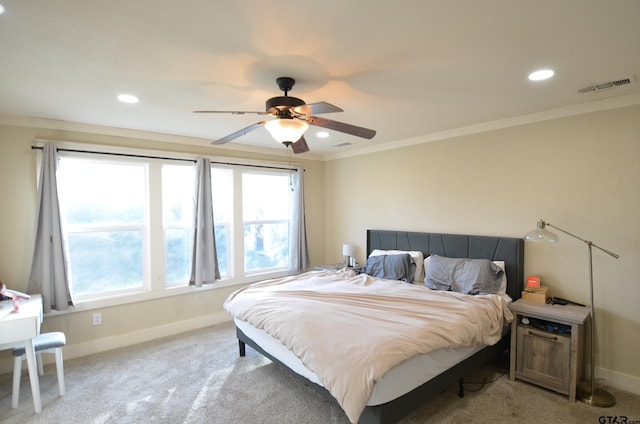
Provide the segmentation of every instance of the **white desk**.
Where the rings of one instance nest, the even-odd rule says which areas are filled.
[[[38,374],[34,349],[33,340],[39,333],[42,320],[42,299],[40,295],[32,295],[30,300],[19,300],[19,313],[10,313],[13,309],[13,302],[0,302],[0,350],[18,347],[25,347],[26,356],[33,400],[35,412],[40,414],[41,410],[41,403]]]

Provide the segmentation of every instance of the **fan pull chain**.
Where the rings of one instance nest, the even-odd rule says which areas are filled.
[[[292,145],[290,145],[287,147],[288,155],[288,164],[290,169],[292,168],[291,159]],[[289,181],[291,192],[294,192],[293,177],[293,170],[290,170]]]

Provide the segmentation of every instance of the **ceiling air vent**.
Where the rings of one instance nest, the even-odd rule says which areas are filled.
[[[579,89],[578,88],[578,92],[582,94],[587,93],[603,90],[619,86],[631,84],[632,82],[632,78],[624,78],[622,79],[604,82],[599,83],[586,86]]]
[[[344,143],[341,143],[333,145],[335,147],[346,147],[351,145],[353,143],[346,142],[342,142]]]

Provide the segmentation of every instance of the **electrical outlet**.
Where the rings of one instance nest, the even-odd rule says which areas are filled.
[[[102,314],[98,312],[99,313],[93,313],[92,318],[92,324],[93,326],[97,326],[102,325]]]

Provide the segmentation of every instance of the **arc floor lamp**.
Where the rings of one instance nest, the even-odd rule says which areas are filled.
[[[589,269],[590,293],[591,336],[590,385],[578,387],[577,398],[583,402],[593,406],[606,407],[612,407],[615,403],[615,398],[608,392],[602,389],[595,387],[595,318],[593,280],[593,271],[592,248],[594,247],[617,259],[620,256],[589,241],[569,232],[542,220],[537,221],[537,228],[525,234],[524,239],[530,241],[556,243],[560,240],[557,235],[545,228],[550,227],[568,235],[585,243],[588,247]]]

